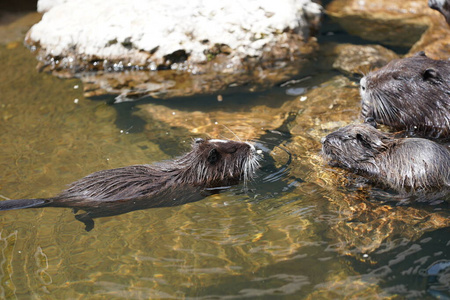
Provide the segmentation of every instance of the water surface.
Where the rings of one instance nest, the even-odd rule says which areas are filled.
[[[346,186],[343,174],[324,166],[319,159],[321,137],[340,122],[348,123],[358,119],[358,98],[350,97],[347,103],[327,99],[316,102],[313,96],[329,89],[338,94],[345,89],[352,96],[357,86],[337,76],[334,71],[313,74],[312,79],[293,86],[279,86],[262,93],[234,95],[230,101],[216,102],[217,95],[160,101],[148,99],[134,104],[109,105],[110,99],[84,99],[80,82],[76,79],[58,79],[49,74],[37,72],[35,57],[19,43],[0,44],[0,98],[1,116],[0,121],[1,169],[0,194],[5,198],[50,197],[65,188],[67,184],[97,170],[169,159],[186,151],[192,138],[203,134],[167,124],[157,118],[148,116],[149,107],[162,105],[168,109],[186,112],[231,112],[236,119],[247,119],[252,108],[261,104],[276,110],[295,106],[297,119],[292,129],[293,134],[274,134],[271,157],[275,163],[264,170],[260,178],[251,183],[247,192],[240,186],[197,202],[175,207],[143,210],[112,217],[96,219],[94,229],[87,233],[70,209],[52,208],[9,211],[0,213],[0,297],[10,299],[148,299],[153,298],[176,299],[344,299],[416,298],[429,299],[450,297],[450,247],[449,210],[447,205],[401,205],[383,202],[371,195],[370,189]],[[287,162],[287,155],[283,148],[290,152],[293,158],[284,174],[272,183],[262,178]],[[218,124],[207,124],[216,130],[211,136],[233,138],[234,134]],[[300,105],[291,88],[304,88],[309,100]],[[236,135],[244,136],[248,128],[234,129]],[[262,138],[266,132],[263,128],[256,138]]]

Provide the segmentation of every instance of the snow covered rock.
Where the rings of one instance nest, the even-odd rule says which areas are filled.
[[[28,32],[25,43],[38,52],[38,59],[44,64],[44,69],[54,71],[61,76],[75,75],[88,71],[161,70],[181,70],[194,74],[203,73],[205,64],[215,64],[217,72],[235,73],[258,66],[258,62],[270,62],[271,66],[278,66],[277,62],[308,56],[313,53],[315,40],[310,37],[318,28],[322,11],[321,6],[309,0],[230,0],[226,1],[196,0],[189,1],[127,0],[39,0],[37,10],[45,12],[41,21],[33,26]]]

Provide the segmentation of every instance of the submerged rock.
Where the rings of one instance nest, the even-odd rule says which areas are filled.
[[[329,79],[325,82],[310,90],[306,90],[303,95],[289,99],[279,99],[279,106],[273,107],[262,101],[242,106],[238,110],[230,104],[223,106],[217,106],[209,108],[201,107],[194,111],[192,109],[185,110],[152,103],[138,105],[139,110],[133,113],[146,121],[149,127],[154,125],[155,121],[167,124],[169,128],[177,128],[182,129],[191,134],[200,134],[218,137],[225,135],[230,139],[235,135],[244,140],[257,139],[267,131],[282,129],[296,136],[303,136],[307,135],[319,141],[325,132],[334,130],[358,119],[360,114],[360,102],[358,85],[341,75]],[[228,101],[226,96],[223,101]]]
[[[274,109],[259,105],[251,107],[249,111],[236,112],[232,111],[217,110],[209,111],[186,111],[170,108],[164,105],[149,104],[139,105],[140,109],[136,114],[147,120],[151,119],[168,124],[172,128],[181,128],[185,129],[191,134],[199,134],[208,135],[212,137],[219,137],[225,134],[231,138],[235,135],[244,140],[249,140],[257,138],[266,132],[266,130],[273,130],[281,126],[287,117],[287,114],[282,112],[278,109]],[[152,125],[150,121],[147,121],[149,127]]]
[[[114,0],[106,2],[99,0],[69,0],[52,2],[47,0],[38,2],[38,10],[45,11],[42,20],[31,28],[25,40],[26,44],[35,49],[44,70],[52,71],[59,76],[71,76],[83,74],[88,71],[105,72],[131,70],[155,71],[160,70],[174,70],[200,76],[206,72],[235,76],[236,81],[265,83],[258,82],[258,76],[264,77],[274,70],[283,74],[286,62],[297,61],[314,53],[316,42],[311,36],[318,30],[321,14],[321,6],[309,0],[293,1],[289,0],[273,1],[263,1],[253,0],[244,2],[236,0],[222,2],[197,0],[187,3],[179,1],[164,2],[153,0]],[[207,84],[202,92],[213,92],[224,87],[213,87],[209,89]],[[258,68],[262,69],[262,74],[251,74]],[[172,96],[170,92],[164,94],[165,98]],[[297,73],[302,64],[297,64]],[[290,77],[293,69],[288,69]],[[126,85],[123,90],[130,90]]]
[[[362,76],[373,69],[382,67],[392,60],[398,58],[398,55],[392,51],[385,48],[379,45],[363,45],[341,44],[335,46],[334,51],[337,52],[337,57],[333,64],[333,67],[343,73],[349,75],[358,75]]]

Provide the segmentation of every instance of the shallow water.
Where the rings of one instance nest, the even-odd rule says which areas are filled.
[[[0,194],[6,198],[50,197],[65,188],[67,184],[97,170],[158,161],[176,156],[188,149],[192,138],[203,135],[190,129],[165,123],[150,112],[167,112],[208,113],[212,121],[194,125],[207,131],[213,137],[233,137],[233,133],[213,120],[221,112],[250,124],[264,113],[263,109],[252,112],[255,107],[296,110],[296,123],[284,125],[294,134],[270,134],[264,129],[252,134],[274,146],[257,179],[249,184],[247,193],[240,186],[197,202],[175,207],[143,210],[95,220],[95,228],[88,233],[69,209],[51,208],[10,211],[0,213],[0,297],[8,299],[147,299],[151,298],[180,299],[343,299],[415,298],[428,299],[450,297],[450,247],[449,208],[444,205],[399,205],[379,201],[368,189],[345,185],[345,176],[319,162],[320,138],[332,128],[359,119],[354,84],[333,72],[317,73],[299,85],[278,87],[259,94],[237,94],[222,102],[215,101],[216,96],[160,101],[146,100],[133,104],[110,105],[107,98],[93,100],[83,98],[81,83],[75,79],[61,79],[35,71],[36,59],[19,43],[0,45],[1,166]],[[272,181],[263,179],[287,164],[288,156],[284,148],[293,156],[284,173]],[[301,103],[289,92],[304,87],[308,100]],[[347,102],[327,98],[315,101],[314,95],[329,93],[335,97],[342,94]],[[242,125],[231,129],[239,136],[245,136],[249,129]]]

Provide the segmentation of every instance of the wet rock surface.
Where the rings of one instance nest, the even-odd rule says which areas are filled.
[[[191,69],[181,70],[160,70],[156,71],[130,70],[123,72],[109,72],[104,70],[96,72],[90,72],[80,76],[84,84],[84,92],[87,97],[111,94],[116,95],[115,102],[133,101],[146,96],[165,99],[176,97],[185,97],[195,95],[211,94],[220,92],[227,93],[237,88],[244,91],[253,91],[263,90],[276,84],[285,81],[298,74],[302,69],[308,65],[308,61],[303,54],[307,53],[312,54],[316,52],[317,44],[312,39],[310,44],[302,44],[301,49],[295,41],[299,41],[298,36],[286,35],[286,43],[273,48],[273,52],[264,53],[262,57],[247,57],[244,64],[232,64],[226,54],[219,54],[210,62],[197,65]],[[290,54],[288,49],[297,49],[298,53],[292,61],[286,61],[283,57]]]
[[[424,51],[426,55],[434,59],[450,59],[450,27],[445,23],[445,19],[441,16],[433,16],[429,18],[430,25],[428,29],[413,46],[409,51],[408,55],[413,55],[420,51]]]
[[[326,7],[326,11],[329,16],[351,34],[361,37],[366,40],[379,42],[385,45],[398,46],[410,48],[410,54],[420,51],[425,51],[430,57],[444,59],[450,57],[449,44],[449,39],[450,27],[445,23],[445,18],[436,11],[428,7],[427,1],[414,0],[400,1],[379,0],[375,1],[341,0],[334,0]]]
[[[379,45],[365,45],[339,44],[335,46],[334,51],[338,54],[332,66],[336,69],[345,74],[351,76],[360,76],[367,73],[373,69],[382,67],[392,60],[398,58],[398,55],[394,52]]]
[[[413,45],[428,27],[428,19],[426,14],[437,16],[437,13],[428,8],[426,1],[413,0],[401,1],[378,0],[374,1],[342,0],[334,0],[326,8],[326,12],[346,30],[350,33],[371,41],[375,41],[390,45],[402,46],[409,47]]]

